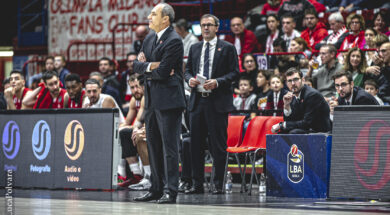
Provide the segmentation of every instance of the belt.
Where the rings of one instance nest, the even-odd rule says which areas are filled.
[[[202,97],[209,97],[211,94],[211,92],[198,92],[201,96]]]

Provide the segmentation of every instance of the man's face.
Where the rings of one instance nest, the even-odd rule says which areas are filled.
[[[241,96],[246,97],[250,94],[253,89],[254,88],[250,85],[250,81],[246,80],[240,80],[239,84],[240,94]]]
[[[386,43],[382,45],[381,46],[379,50],[379,53],[381,57],[382,57],[385,64],[390,65],[390,43]]]
[[[136,60],[137,56],[135,55],[129,55],[127,59],[126,65],[127,65],[129,71],[133,71],[133,62]]]
[[[347,80],[349,79],[345,76],[343,76],[336,79],[335,80],[335,87],[337,91],[337,92],[342,99],[349,99],[351,95],[352,90],[354,85],[352,81],[351,83]]]
[[[332,59],[334,59],[334,54],[332,54],[329,52],[329,48],[327,47],[321,47],[320,50],[320,57],[323,64],[327,64],[331,62]]]
[[[25,85],[25,81],[23,77],[19,74],[18,74],[15,73],[10,76],[10,81],[11,87],[13,87],[17,92],[21,90]]]
[[[238,35],[242,33],[244,31],[244,27],[243,20],[240,18],[233,18],[231,21],[230,28],[231,26],[231,31],[232,31],[234,35]]]
[[[142,99],[144,92],[143,93],[143,88],[139,85],[139,81],[137,79],[134,81],[129,81],[128,84],[129,84],[132,95],[135,99],[139,101],[140,100]]]
[[[54,68],[57,70],[63,67],[64,65],[64,60],[63,62],[62,57],[58,56],[56,56],[54,60]]]
[[[52,96],[57,97],[59,95],[60,89],[60,84],[59,80],[57,76],[54,76],[50,79],[46,80],[45,85],[46,89],[47,87],[51,95],[54,95]]]
[[[45,67],[46,71],[54,71],[54,61],[51,59],[47,59],[45,63]]]
[[[89,98],[91,104],[94,104],[99,100],[101,92],[101,88],[99,88],[97,84],[87,84],[85,87],[87,97]]]
[[[99,71],[104,75],[108,74],[110,70],[110,68],[109,61],[107,60],[101,60],[99,63]]]
[[[216,26],[214,19],[211,17],[206,17],[208,18],[203,18],[201,21],[201,27],[202,37],[205,39],[203,40],[209,41],[213,39],[218,31],[218,26]]]
[[[82,84],[77,82],[78,81],[72,80],[74,81],[66,81],[65,84],[66,89],[69,96],[73,101],[77,96],[81,95],[82,89]]]
[[[299,94],[303,86],[303,78],[300,77],[298,73],[294,73],[290,76],[288,76],[286,77],[287,85],[290,91],[291,91],[295,94]]]
[[[168,16],[162,17],[162,11],[163,5],[156,5],[152,10],[148,17],[149,23],[149,28],[157,32],[162,31],[160,30],[164,29],[165,25],[162,25],[166,22],[169,21],[169,17]]]
[[[318,22],[318,19],[314,16],[316,15],[311,14],[307,14],[305,17],[306,26],[310,29],[314,29]]]
[[[330,29],[335,33],[336,33],[343,27],[343,23],[339,22],[335,20],[331,20],[329,21]]]
[[[365,86],[365,91],[373,96],[376,96],[378,92],[378,89],[375,88],[375,86],[367,84]]]
[[[288,34],[292,33],[296,26],[296,24],[291,17],[286,17],[288,18],[283,18],[282,21],[282,29],[284,33]]]

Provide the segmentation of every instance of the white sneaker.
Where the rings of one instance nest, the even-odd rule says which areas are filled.
[[[142,191],[144,191],[149,190],[151,186],[151,183],[149,179],[145,178],[144,178],[137,184],[130,185],[128,188],[131,190]]]

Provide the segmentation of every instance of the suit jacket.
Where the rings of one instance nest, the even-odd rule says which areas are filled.
[[[329,117],[330,111],[329,106],[320,92],[308,86],[304,85],[301,91],[299,102],[294,96],[290,105],[292,112],[288,117],[284,115],[284,119],[286,122],[286,130],[291,130],[296,128],[316,132],[327,132],[331,130],[331,122]]]
[[[141,48],[141,52],[145,53],[146,62],[134,61],[133,67],[135,72],[145,75],[145,108],[151,108],[159,110],[166,110],[186,107],[185,100],[182,70],[183,60],[183,46],[182,39],[170,25],[157,42],[155,42],[157,34],[154,32],[149,33],[146,37]],[[150,62],[160,62],[159,67],[151,72],[145,72]],[[174,73],[171,77],[170,73],[174,70]]]
[[[353,92],[352,105],[379,105],[379,104],[376,99],[372,95],[368,93],[363,89],[355,86],[353,89]],[[346,100],[339,97],[338,100],[338,104],[341,105],[346,105]]]
[[[231,85],[232,81],[239,75],[238,58],[237,53],[235,47],[231,44],[225,41],[217,39],[216,47],[213,61],[211,79],[216,79],[218,83],[218,87],[212,91],[211,96],[212,101],[216,111],[221,113],[233,111],[235,109],[233,105],[233,99]],[[199,71],[199,67],[203,41],[201,41],[191,46],[185,71],[185,79],[187,84],[191,78],[195,78]],[[192,111],[197,104],[199,97],[196,92],[196,88],[193,88],[190,96],[189,107],[189,111]]]

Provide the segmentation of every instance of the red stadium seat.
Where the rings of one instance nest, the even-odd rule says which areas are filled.
[[[228,120],[227,139],[227,146],[230,147],[235,147],[239,146],[242,142],[242,136],[243,124],[245,117],[246,116],[229,116]]]

